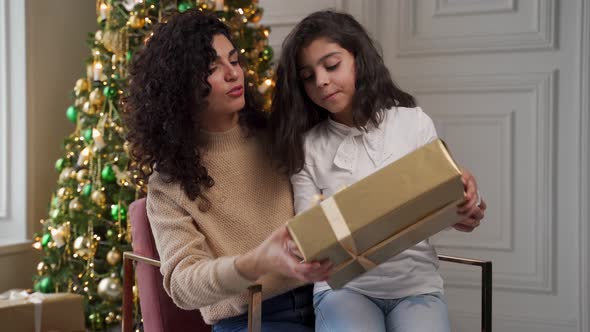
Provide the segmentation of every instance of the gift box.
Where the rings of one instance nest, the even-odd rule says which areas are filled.
[[[65,293],[47,294],[36,293],[28,294],[23,291],[20,292],[10,291],[11,295],[4,297],[9,299],[0,300],[0,330],[4,331],[19,332],[72,332],[85,331],[83,296],[76,294]]]
[[[441,140],[435,140],[337,193],[306,211],[296,216],[287,223],[288,230],[296,243],[306,262],[318,260],[330,259],[336,267],[328,283],[332,288],[339,288],[379,264],[461,220],[461,216],[456,213],[457,205],[464,201],[464,189],[459,169]]]

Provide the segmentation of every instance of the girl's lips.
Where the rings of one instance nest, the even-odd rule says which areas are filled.
[[[333,99],[334,96],[340,92],[338,91],[335,92],[330,94],[324,97],[323,98],[324,101],[327,101]]]

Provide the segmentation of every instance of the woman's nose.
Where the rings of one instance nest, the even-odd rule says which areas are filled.
[[[228,81],[235,81],[238,77],[238,73],[236,68],[232,66],[227,66],[225,72],[225,79]]]

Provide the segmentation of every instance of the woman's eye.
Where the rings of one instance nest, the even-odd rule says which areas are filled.
[[[208,71],[209,73],[209,75],[213,73],[218,68],[216,67],[210,67]]]
[[[231,61],[230,63],[235,66],[238,65],[239,65],[239,61],[237,60],[233,60],[235,61]]]

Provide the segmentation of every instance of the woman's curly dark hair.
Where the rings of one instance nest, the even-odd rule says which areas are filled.
[[[155,26],[151,38],[135,56],[130,66],[128,94],[123,100],[125,123],[128,129],[127,139],[130,144],[130,153],[142,178],[146,183],[153,169],[162,175],[167,182],[178,182],[191,200],[195,200],[205,189],[214,186],[214,181],[203,164],[199,148],[207,144],[200,132],[200,114],[207,109],[207,98],[212,87],[208,84],[209,67],[217,55],[212,43],[214,35],[224,35],[231,41],[229,28],[215,17],[194,9],[171,17],[166,23],[161,23]],[[245,96],[246,105],[239,115],[239,123],[251,133],[266,127],[266,119],[261,112],[260,101],[246,83]]]
[[[356,91],[352,101],[352,112],[354,125],[361,130],[369,121],[377,127],[384,111],[394,106],[407,107],[416,107],[415,99],[395,85],[379,51],[363,27],[349,14],[330,11],[320,11],[311,14],[302,20],[289,34],[283,42],[282,51],[276,74],[276,83],[272,103],[269,126],[271,150],[280,167],[289,174],[294,174],[302,169],[304,161],[303,138],[304,133],[328,117],[330,113],[325,109],[317,105],[306,95],[302,81],[299,77],[297,59],[300,52],[318,38],[326,38],[353,54],[355,61],[355,83]]]

